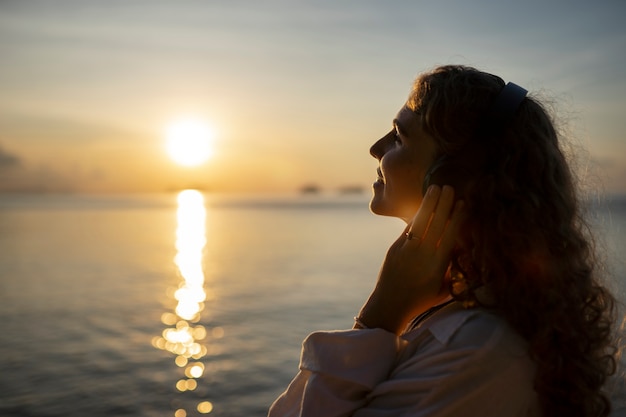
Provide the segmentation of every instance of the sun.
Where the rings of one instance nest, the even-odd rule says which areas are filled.
[[[211,156],[213,152],[212,146],[213,133],[208,124],[200,120],[194,119],[181,119],[171,123],[167,128],[166,137],[166,146],[167,152],[171,159],[177,163],[184,166],[197,166],[207,161]]]

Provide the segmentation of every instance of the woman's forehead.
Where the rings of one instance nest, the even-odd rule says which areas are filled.
[[[420,128],[421,122],[419,115],[406,106],[403,106],[397,114],[393,124],[397,124],[399,127],[408,132],[417,130]]]

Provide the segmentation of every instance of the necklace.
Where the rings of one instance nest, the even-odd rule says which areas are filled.
[[[415,317],[407,327],[405,333],[410,331],[414,329],[429,317],[444,307],[456,301],[456,300],[451,299],[430,308],[424,312]]]

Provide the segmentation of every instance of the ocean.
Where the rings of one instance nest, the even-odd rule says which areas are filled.
[[[252,196],[212,196],[190,191],[158,195],[0,195],[0,415],[4,417],[85,416],[264,416],[269,406],[296,373],[302,339],[313,330],[350,328],[355,314],[371,290],[387,248],[401,232],[404,225],[397,219],[376,217],[367,210],[367,196],[354,195]],[[608,262],[610,286],[621,300],[626,300],[626,272],[623,249],[626,245],[626,197],[614,197],[594,206],[591,214]],[[618,394],[616,416],[626,410],[623,396]]]

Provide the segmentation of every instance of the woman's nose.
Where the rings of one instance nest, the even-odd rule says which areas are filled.
[[[373,157],[377,159],[381,159],[385,152],[386,144],[387,140],[389,136],[392,132],[390,132],[390,133],[384,136],[377,141],[372,145],[370,149],[370,153]]]

